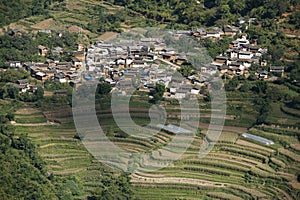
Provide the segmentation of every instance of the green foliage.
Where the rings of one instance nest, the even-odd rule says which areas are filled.
[[[248,81],[244,81],[242,85],[239,89],[239,91],[244,92],[248,92],[252,87],[252,86]]]
[[[12,0],[10,1],[0,0],[0,27],[4,26],[2,25],[7,25],[12,22],[16,21],[20,19],[34,15],[47,14],[47,10],[46,9],[51,3],[56,2],[61,2],[64,0]]]
[[[35,44],[40,45],[40,44],[45,46],[51,49],[59,46],[60,47],[61,47],[66,51],[76,50],[77,46],[77,42],[78,34],[76,33],[62,32],[61,35],[58,34],[54,32],[50,34],[44,33],[39,33],[36,35]]]
[[[6,83],[10,82],[15,83],[19,80],[28,78],[29,76],[29,74],[25,71],[21,69],[17,70],[12,69],[8,69],[8,70],[1,72],[0,73],[0,82]]]
[[[296,12],[290,15],[289,18],[289,24],[293,24],[294,25],[294,29],[300,29],[300,11]]]
[[[87,11],[94,16],[94,20],[88,23],[87,28],[91,31],[97,33],[103,33],[107,31],[113,31],[120,32],[121,30],[120,23],[125,21],[126,17],[125,19],[126,14],[122,11],[118,12],[115,14],[108,14],[105,9],[104,7],[98,5],[93,7]]]
[[[66,90],[71,91],[72,89],[70,85],[68,84],[64,84],[57,82],[56,82],[52,80],[46,80],[44,83],[44,88],[46,91],[50,91],[53,92],[57,90]]]
[[[233,77],[233,78],[229,80],[229,82],[225,84],[225,87],[226,91],[232,91],[236,90],[237,85],[238,87],[239,82],[237,76]]]
[[[195,68],[191,65],[184,65],[179,68],[181,69],[178,69],[178,72],[182,74],[182,76],[186,77],[196,74]]]
[[[36,94],[37,100],[39,100],[43,98],[44,94],[44,89],[40,86],[38,86],[37,89]]]
[[[152,93],[151,91],[151,95],[153,95],[153,99],[150,100],[150,103],[156,103],[161,100],[162,100],[165,90],[165,86],[164,84],[156,83],[155,89]]]
[[[109,94],[112,88],[110,84],[109,83],[101,82],[103,83],[99,83],[97,89],[97,94],[101,95],[105,95]]]
[[[8,131],[7,127],[2,125],[0,131],[0,164],[1,175],[0,184],[2,185],[0,189],[0,199],[51,199],[55,198],[55,192],[54,188],[46,177],[44,167],[44,163],[38,155],[33,145],[26,136],[15,137],[12,129]]]
[[[288,105],[290,107],[296,109],[300,109],[300,95],[297,96],[296,95]]]
[[[267,90],[267,83],[265,81],[261,80],[259,82],[258,80],[253,88],[253,90],[257,93],[261,95],[266,94]]]
[[[19,89],[14,83],[21,79],[28,79],[29,75],[28,72],[25,71],[21,69],[16,70],[14,69],[7,69],[6,71],[0,72],[0,99],[8,98],[12,99],[19,100],[26,102],[34,102],[43,98],[44,91],[42,87],[38,86],[37,90],[34,92],[31,90],[29,90],[21,94],[20,95]]]
[[[223,54],[228,48],[228,46],[231,41],[231,39],[227,37],[225,37],[222,39],[217,41],[213,41],[209,39],[206,39],[202,41],[201,42],[204,47],[206,47],[208,52],[211,57],[214,57],[220,54]]]
[[[290,76],[290,80],[293,82],[299,82],[300,78],[300,66],[296,66],[295,68],[291,70]]]
[[[222,25],[228,23],[234,24],[240,16],[249,17],[254,17],[260,20],[265,20],[273,19],[280,16],[289,9],[290,6],[300,4],[296,1],[291,1],[271,0],[267,1],[245,0],[241,0],[237,1],[233,0],[226,0],[222,1],[216,0],[192,1],[164,0],[152,0],[148,1],[144,0],[114,0],[114,4],[125,6],[127,10],[132,10],[141,14],[147,18],[162,23],[168,23],[173,28],[178,27],[182,27],[181,24],[185,24],[194,27],[202,25],[210,26],[215,25]],[[290,18],[293,23],[297,17]]]
[[[35,36],[24,33],[20,36],[16,36],[2,35],[0,37],[0,67],[4,67],[4,63],[8,61],[20,61],[24,62],[33,61],[39,62],[41,61],[45,61],[45,58],[41,56],[38,56],[38,45],[43,45],[50,49],[52,49],[59,46],[63,48],[65,52],[61,58],[62,61],[70,61],[72,54],[66,52],[75,51],[77,47],[77,42],[78,34],[74,33],[63,32],[61,37],[56,33],[52,33],[51,35],[44,33],[39,33]],[[54,58],[50,51],[46,58]]]
[[[102,187],[96,189],[92,192],[92,196],[88,196],[88,200],[114,200],[116,199],[121,200],[125,200],[132,199],[133,192],[131,190],[129,182],[130,180],[129,176],[126,174],[122,174],[117,177],[112,177],[107,174],[107,175],[102,178],[101,181]]]

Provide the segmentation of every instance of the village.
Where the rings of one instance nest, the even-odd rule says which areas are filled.
[[[216,76],[221,77],[225,75],[231,78],[234,76],[242,76],[249,77],[251,70],[258,79],[269,79],[269,74],[274,72],[282,76],[284,72],[284,67],[280,66],[270,66],[268,70],[259,70],[251,68],[252,65],[266,67],[268,63],[262,58],[264,54],[267,54],[268,50],[257,45],[256,41],[250,41],[245,34],[241,33],[239,28],[226,25],[221,28],[215,28],[210,30],[200,29],[189,31],[174,31],[169,33],[175,41],[184,38],[191,38],[198,40],[209,39],[215,41],[227,36],[233,39],[230,43],[226,52],[211,59],[211,63],[201,66],[194,66],[197,70],[197,72],[185,77],[175,73],[183,66],[189,66],[188,56],[187,52],[179,52],[175,49],[167,46],[162,37],[147,38],[145,37],[138,40],[129,40],[121,39],[116,42],[109,42],[99,41],[87,47],[82,44],[78,44],[77,52],[71,52],[74,56],[71,62],[61,62],[49,59],[44,63],[27,62],[13,61],[5,63],[7,67],[14,68],[22,68],[29,72],[32,77],[42,82],[50,80],[60,83],[67,83],[74,87],[80,86],[83,82],[95,80],[100,80],[108,83],[112,86],[114,91],[118,91],[120,95],[126,95],[126,89],[132,88],[150,93],[157,83],[163,84],[167,89],[164,95],[165,98],[175,98],[179,99],[188,97],[201,95],[201,88],[208,86],[210,76]],[[44,57],[50,52],[59,55],[64,51],[60,46],[53,49],[49,49],[43,45],[39,45],[39,54]],[[16,83],[11,83],[20,89],[20,93],[25,92],[31,88],[36,88],[36,86],[30,86],[28,80],[20,80]]]

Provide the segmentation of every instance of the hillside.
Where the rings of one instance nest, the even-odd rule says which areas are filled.
[[[59,102],[46,100],[41,108],[34,108],[29,104],[15,112],[15,127],[17,133],[26,133],[33,143],[38,146],[37,150],[42,159],[46,162],[46,169],[52,175],[74,180],[74,187],[78,188],[77,193],[71,194],[75,197],[85,198],[89,196],[103,196],[106,189],[110,194],[113,190],[115,197],[121,197],[120,189],[115,191],[114,184],[118,185],[122,182],[122,187],[133,189],[135,199],[165,199],[184,198],[191,199],[208,198],[217,199],[221,197],[228,199],[250,199],[257,198],[272,199],[276,198],[283,199],[298,199],[299,184],[297,180],[299,173],[299,130],[290,126],[297,126],[297,118],[278,110],[269,117],[273,117],[272,122],[278,125],[266,126],[254,126],[247,131],[250,133],[262,136],[274,141],[275,145],[267,146],[249,139],[243,138],[241,134],[248,129],[237,126],[243,124],[246,117],[250,120],[255,121],[255,110],[249,111],[249,107],[254,106],[251,99],[246,100],[237,98],[236,93],[228,99],[228,104],[241,105],[249,104],[248,108],[242,111],[241,115],[245,116],[237,120],[226,120],[226,124],[231,124],[235,126],[226,125],[216,147],[203,159],[199,159],[197,155],[203,138],[208,128],[207,121],[209,117],[202,116],[200,125],[201,131],[185,154],[171,166],[152,172],[142,169],[131,175],[130,187],[128,184],[129,178],[117,178],[119,173],[111,170],[105,166],[98,163],[86,150],[77,136],[73,122],[71,108],[64,106]],[[108,108],[109,103],[107,98],[102,98],[96,106],[101,127],[115,144],[129,152],[145,152],[153,150],[157,146],[166,145],[174,136],[168,132],[161,131],[148,141],[144,139],[131,137],[121,131],[114,122],[111,112]],[[149,122],[148,109],[150,105],[144,96],[136,97],[131,102],[131,115],[134,121],[140,125],[144,125]],[[168,111],[168,123],[176,123],[180,120],[176,116],[177,106],[167,101],[163,103]],[[289,118],[289,128],[280,120]],[[51,124],[43,124],[47,120],[58,122]],[[203,109],[210,113],[205,104],[201,104]],[[193,126],[196,122],[191,119],[188,125]],[[131,194],[122,192],[122,197]]]
[[[300,0],[268,0],[264,1],[248,0],[193,0],[189,1],[171,0],[20,0],[8,1],[0,0],[0,76],[0,199],[85,199],[89,200],[138,199],[214,199],[241,200],[264,199],[295,200],[300,199],[300,32]],[[220,138],[205,158],[199,158],[200,146],[212,138],[206,138],[210,130],[218,130],[219,127],[213,125],[211,116],[219,110],[214,109],[211,102],[215,97],[209,93],[212,86],[218,86],[201,83],[195,87],[199,92],[195,105],[191,103],[185,108],[181,107],[178,100],[170,98],[172,88],[165,88],[163,84],[153,84],[154,86],[137,91],[129,99],[129,116],[138,126],[119,127],[114,118],[110,92],[115,89],[106,79],[135,76],[131,74],[123,74],[114,72],[130,72],[122,61],[105,66],[101,64],[102,70],[94,74],[83,64],[75,64],[78,53],[84,58],[85,52],[78,50],[79,44],[97,54],[100,48],[92,46],[96,40],[106,40],[123,32],[130,34],[129,30],[143,39],[148,40],[151,34],[143,27],[152,26],[175,30],[200,30],[211,31],[217,28],[223,29],[225,24],[238,28],[241,32],[232,37],[208,38],[200,39],[187,34],[192,41],[206,48],[210,60],[226,52],[230,43],[245,34],[251,43],[267,50],[260,60],[268,64],[252,63],[247,75],[222,74],[216,73],[223,82],[220,86],[226,88],[226,101],[221,103],[227,106],[224,126]],[[138,170],[131,174],[126,173],[101,163],[96,155],[85,145],[89,144],[96,149],[104,141],[95,139],[85,144],[85,134],[76,129],[72,111],[76,103],[71,98],[78,82],[74,81],[72,86],[67,82],[76,76],[80,81],[77,86],[91,78],[97,80],[95,111],[100,127],[94,127],[87,121],[89,129],[102,129],[110,142],[128,153],[131,162],[135,164],[135,154],[159,152],[159,155],[151,154],[149,163],[138,164]],[[196,134],[187,150],[175,161],[166,167],[151,171],[151,163],[162,165],[171,161],[162,157],[159,150],[166,147],[175,155],[177,150],[184,149],[184,142],[171,143],[177,133],[166,129],[157,130],[157,126],[146,126],[151,122],[149,110],[156,108],[155,102],[164,108],[167,119],[165,124],[181,126],[181,120],[185,121],[183,128],[197,130]],[[157,71],[169,71],[167,63],[178,68],[177,73],[183,75],[187,78],[201,70],[188,63],[182,66],[165,60],[162,56],[155,60],[151,51],[152,61],[143,62],[157,67]],[[35,76],[42,71],[52,74],[48,80]],[[123,168],[118,164],[127,159],[123,157],[110,164],[117,168]],[[271,66],[280,67],[284,72],[269,73]],[[192,47],[191,43],[178,43],[174,46],[181,48]],[[133,136],[135,132],[152,135],[147,138]],[[80,111],[84,116],[90,107],[84,105]],[[49,50],[46,56],[41,55],[41,46]],[[258,72],[267,71],[268,77],[263,79]],[[195,114],[194,105],[200,110],[201,115]],[[116,96],[122,100],[123,93],[119,92]],[[130,55],[124,60],[139,58]],[[89,95],[84,93],[83,99],[89,99]],[[141,33],[136,31],[135,27],[141,27]],[[174,51],[166,47],[162,51]],[[147,75],[137,72],[136,76]],[[149,42],[149,52],[153,48]],[[64,49],[55,54],[56,49]],[[16,66],[20,61],[24,66]],[[185,141],[186,135],[180,133]],[[191,87],[196,86],[192,80]]]
[[[16,16],[12,10],[8,9],[2,14],[8,17],[2,17],[1,27],[2,25],[5,30],[12,29],[18,29],[22,31],[28,32],[41,30],[66,31],[78,33],[80,32],[89,36],[90,37],[96,37],[98,33],[103,33],[106,31],[120,31],[121,29],[120,22],[124,19],[121,19],[123,14],[122,12],[123,8],[101,1],[92,0],[88,1],[84,0],[76,1],[67,0],[51,1],[51,4],[45,3],[47,5],[39,9],[33,5],[35,2],[39,2],[39,4],[44,1],[34,1],[31,3],[21,1],[18,6],[22,7],[23,6],[25,14]],[[37,13],[32,13],[32,6],[40,11]],[[1,4],[3,10],[6,10],[6,4]],[[4,20],[9,17],[9,22]],[[7,5],[7,7],[14,7],[11,5]],[[24,7],[22,3],[27,4]]]

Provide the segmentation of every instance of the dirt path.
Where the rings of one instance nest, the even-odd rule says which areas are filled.
[[[10,125],[19,126],[28,126],[26,127],[35,126],[40,126],[55,125],[61,125],[58,123],[48,121],[44,123],[28,123],[24,124],[22,123],[18,123],[14,121],[9,122],[12,124]]]
[[[207,186],[220,187],[224,187],[229,184],[215,182],[197,179],[189,178],[182,178],[172,177],[156,178],[152,178],[141,176],[137,174],[133,174],[131,175],[132,179],[132,182],[135,183],[175,183],[186,184],[190,184],[202,186]]]
[[[181,67],[175,64],[160,58],[156,59],[158,60],[172,66],[176,69],[179,69]]]

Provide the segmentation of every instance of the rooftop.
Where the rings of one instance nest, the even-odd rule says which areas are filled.
[[[191,131],[180,127],[172,124],[165,125],[161,124],[157,124],[157,128],[158,127],[165,130],[169,131],[173,133],[192,133]]]
[[[249,138],[253,140],[257,141],[266,145],[274,144],[274,142],[265,138],[251,134],[247,133],[243,133],[242,136],[246,138]]]

